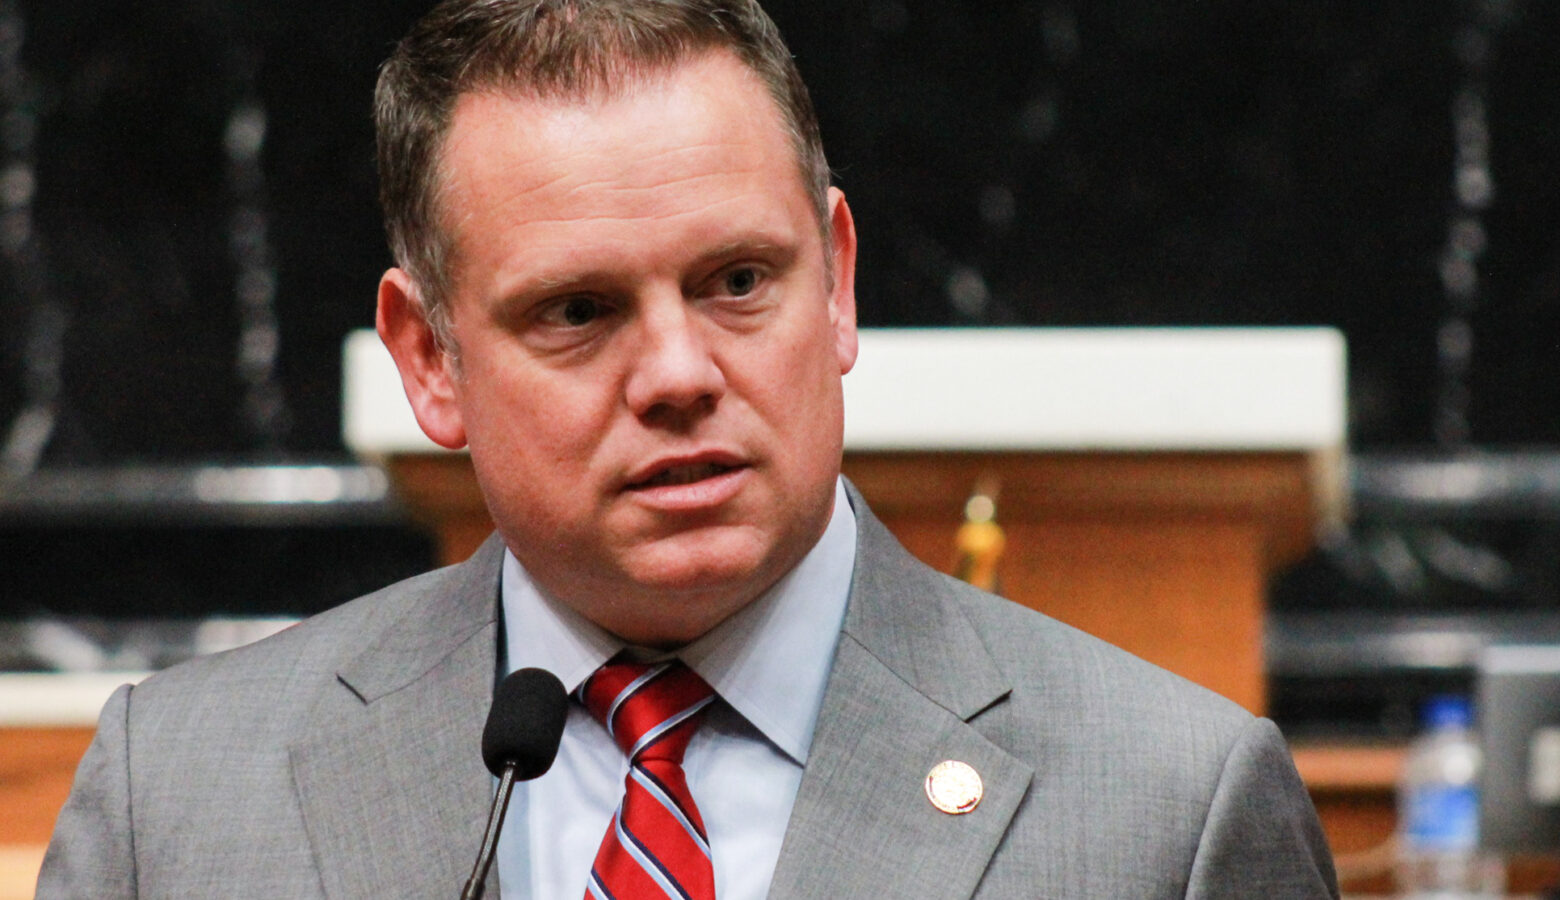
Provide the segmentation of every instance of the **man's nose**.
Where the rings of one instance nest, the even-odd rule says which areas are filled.
[[[679,296],[641,305],[640,330],[634,351],[633,366],[626,383],[626,399],[632,411],[641,418],[672,425],[688,416],[706,414],[725,392],[725,377],[716,359],[709,324],[701,319],[696,309]]]

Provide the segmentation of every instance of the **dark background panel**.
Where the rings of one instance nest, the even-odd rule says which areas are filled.
[[[1513,0],[1394,0],[1295,4],[1268,0],[1132,0],[1007,2],[774,0],[769,4],[814,91],[836,177],[852,202],[861,234],[860,316],[867,325],[1332,324],[1350,339],[1354,440],[1363,448],[1430,444],[1448,391],[1439,340],[1453,312],[1439,273],[1452,221],[1471,215],[1483,232],[1477,296],[1454,316],[1471,325],[1471,357],[1450,379],[1474,445],[1560,442],[1560,211],[1553,172],[1560,145],[1560,6]],[[11,6],[26,87],[0,114],[32,122],[30,142],[0,135],[32,161],[35,265],[0,259],[0,427],[43,397],[55,413],[42,463],[64,465],[233,457],[339,454],[339,343],[345,331],[371,323],[375,279],[388,261],[375,204],[369,100],[377,65],[427,0],[195,0],[150,4],[127,0],[30,1]],[[260,212],[275,329],[263,381],[277,398],[269,418],[254,414],[255,375],[240,372],[238,346],[257,339],[240,309],[234,217],[247,204]],[[1473,89],[1485,98],[1493,201],[1484,209],[1459,207],[1456,97]],[[224,143],[235,112],[250,103],[265,114],[258,180],[236,181]]]

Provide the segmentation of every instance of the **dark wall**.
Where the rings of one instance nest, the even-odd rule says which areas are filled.
[[[1356,442],[1365,446],[1427,443],[1436,433],[1438,342],[1450,308],[1439,272],[1451,220],[1472,215],[1487,236],[1466,318],[1474,338],[1466,376],[1469,435],[1476,443],[1560,443],[1560,212],[1553,161],[1560,158],[1560,5],[1510,0],[1396,0],[1296,3],[1273,0],[1131,0],[1008,2],[771,0],[820,108],[827,146],[862,233],[861,309],[864,324],[1335,324],[1351,341]],[[338,345],[345,331],[371,323],[374,284],[387,259],[375,207],[369,101],[376,65],[427,0],[165,0],[32,0],[20,4],[37,184],[33,208],[43,292],[63,317],[58,417],[44,459],[51,464],[338,451]],[[277,351],[261,377],[237,369],[234,349],[248,330],[237,299],[232,215],[247,202],[264,211],[264,260],[274,271]],[[0,271],[0,427],[37,394],[39,302],[11,260]],[[1494,203],[1470,212],[1454,194],[1454,98],[1472,85],[1486,96]],[[223,148],[230,116],[248,97],[267,113],[258,183],[233,176]],[[277,389],[265,416],[254,411],[256,378]]]

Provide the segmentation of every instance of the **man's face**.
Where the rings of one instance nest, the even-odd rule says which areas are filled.
[[[588,618],[633,642],[665,646],[693,639],[753,599],[805,555],[829,521],[840,455],[843,417],[840,378],[855,362],[854,227],[842,196],[831,189],[832,248],[826,246],[777,108],[759,81],[730,54],[714,51],[608,96],[556,102],[479,92],[460,98],[445,148],[443,220],[453,239],[451,314],[458,363],[440,353],[407,299],[407,276],[392,269],[380,286],[380,331],[395,355],[420,422],[435,442],[468,446],[487,504],[507,544],[543,587]]]

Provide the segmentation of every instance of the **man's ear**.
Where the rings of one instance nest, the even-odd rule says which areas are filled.
[[[400,374],[405,392],[418,422],[425,434],[439,446],[457,450],[467,444],[457,389],[458,379],[455,360],[440,345],[425,315],[416,284],[406,271],[392,267],[384,274],[379,285],[376,318],[377,332],[393,357]]]
[[[846,374],[853,368],[858,352],[854,283],[857,249],[857,239],[852,215],[843,194],[838,188],[831,187],[828,192],[831,226],[832,252],[831,256],[833,289],[829,299],[831,324],[833,328],[841,375]]]

